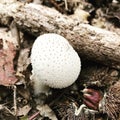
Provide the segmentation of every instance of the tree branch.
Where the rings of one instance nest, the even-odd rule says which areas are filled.
[[[87,24],[82,24],[80,23],[76,20],[74,20],[67,16],[61,14],[57,11],[53,9],[41,5],[29,4],[25,4],[17,2],[15,2],[11,4],[0,4],[0,23],[5,25],[9,25],[9,24],[13,18],[19,28],[32,34],[33,35],[37,36],[44,33],[49,33],[51,32],[60,34],[66,38],[78,52],[79,53],[81,57],[102,63],[103,64],[113,68],[120,69],[120,36],[115,33],[104,30],[99,28],[93,27]]]

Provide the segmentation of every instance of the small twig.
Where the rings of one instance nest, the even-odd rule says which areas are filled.
[[[14,108],[14,114],[17,115],[17,108],[16,95],[16,87],[17,86],[13,85],[13,96]]]
[[[10,25],[10,28],[12,36],[16,38],[16,42],[15,40],[16,44],[15,42],[17,48],[19,49],[20,47],[20,33],[18,28],[17,27],[16,23],[13,21],[12,21]]]
[[[37,117],[40,113],[39,111],[37,112],[31,116],[28,120],[32,120]]]
[[[83,109],[86,108],[86,105],[82,104],[78,109],[77,107],[73,102],[73,106],[75,107],[75,115],[78,116],[81,112],[82,114]]]
[[[13,114],[11,111],[11,110],[8,109],[4,104],[0,104],[0,110],[4,110],[8,111],[12,116]]]
[[[68,7],[67,0],[64,0],[65,4],[65,10],[68,10]]]
[[[50,1],[58,11],[62,13],[66,13],[66,11],[59,6],[55,1],[56,0],[50,0]]]

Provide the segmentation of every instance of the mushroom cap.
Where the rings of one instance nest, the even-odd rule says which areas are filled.
[[[35,41],[32,48],[31,53],[31,62],[33,70],[33,73],[40,82],[50,87],[55,88],[64,88],[69,86],[75,82],[79,75],[81,68],[81,62],[79,57],[77,53],[65,38],[57,34],[51,33],[47,33],[49,34],[44,34],[38,37]]]

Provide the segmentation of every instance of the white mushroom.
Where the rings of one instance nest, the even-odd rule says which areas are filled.
[[[31,53],[31,62],[33,70],[32,71],[33,75],[32,78],[34,82],[34,84],[35,94],[42,93],[47,93],[48,91],[48,87],[55,88],[63,88],[67,87],[71,85],[75,82],[79,75],[81,68],[81,62],[79,57],[77,53],[65,38],[57,34],[52,33],[48,33],[40,36],[36,39],[33,45]]]

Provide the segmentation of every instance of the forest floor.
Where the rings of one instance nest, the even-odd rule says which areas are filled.
[[[102,92],[115,82],[115,81],[119,79],[119,71],[115,69],[110,68],[90,60],[85,60],[83,63],[84,68],[81,73],[78,79],[72,86],[62,89],[51,89],[52,94],[47,97],[44,102],[46,102],[41,106],[39,103],[39,99],[41,99],[41,96],[35,96],[33,90],[34,92],[33,84],[30,78],[32,72],[32,67],[30,63],[30,59],[31,49],[33,44],[36,37],[29,33],[19,30],[20,34],[20,42],[15,43],[14,39],[11,33],[15,33],[18,38],[17,31],[10,28],[12,27],[4,26],[1,22],[0,27],[0,85],[0,120],[58,120],[106,120],[110,119],[107,114],[103,113],[98,110],[93,110],[89,108],[85,108],[79,115],[75,115],[75,111],[76,107],[83,105],[83,95],[82,91],[85,87],[86,84],[93,89],[98,90],[99,88]],[[117,33],[120,37],[120,0],[98,0],[94,1],[90,0],[39,0],[35,4],[41,4],[44,6],[50,7],[51,9],[55,9],[61,13],[73,19],[78,19],[82,23],[89,24],[93,26],[113,32]],[[99,75],[104,76],[110,74],[113,80],[112,82],[105,80],[103,86],[92,85],[86,80],[90,79],[94,81],[99,79]],[[23,0],[19,0],[21,2],[25,2],[26,5],[35,1],[30,0],[28,1]],[[17,44],[17,48],[13,46]],[[0,4],[3,4],[0,0]],[[97,72],[95,73],[91,71]],[[99,70],[100,67],[100,72]]]

